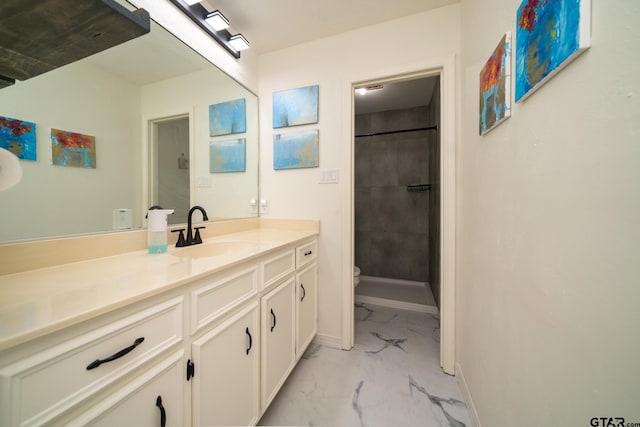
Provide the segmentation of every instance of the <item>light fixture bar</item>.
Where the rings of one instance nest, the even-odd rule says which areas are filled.
[[[250,48],[249,43],[247,39],[241,34],[238,34],[234,35],[229,38],[229,42],[237,51],[241,51]]]
[[[185,0],[185,3],[190,6],[194,5],[195,4],[199,3],[203,0]]]
[[[215,10],[215,11],[208,14],[205,19],[205,22],[209,24],[216,31],[220,31],[229,28],[230,24],[228,20],[219,10]]]
[[[240,58],[240,51],[234,47],[230,40],[232,36],[230,32],[224,29],[218,31],[213,28],[206,20],[210,13],[200,2],[196,2],[192,5],[188,5],[186,1],[192,2],[195,0],[171,0],[169,1],[187,16],[197,25],[218,43],[228,52],[233,56],[238,59]]]

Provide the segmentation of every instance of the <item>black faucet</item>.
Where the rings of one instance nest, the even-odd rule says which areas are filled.
[[[202,241],[199,230],[206,227],[203,226],[199,227],[195,227],[195,234],[193,233],[192,222],[192,217],[193,213],[197,210],[201,211],[203,217],[203,221],[208,221],[208,217],[206,211],[200,206],[193,206],[189,211],[188,215],[187,234],[186,238],[184,238],[183,233],[184,229],[176,230],[171,230],[174,232],[179,232],[180,234],[176,246],[177,247],[189,246],[202,243]]]

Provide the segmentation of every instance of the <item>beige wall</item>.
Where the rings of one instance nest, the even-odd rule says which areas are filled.
[[[640,4],[637,0],[593,1],[592,47],[526,101],[513,107],[513,116],[483,138],[478,136],[478,73],[505,30],[515,31],[514,16],[520,2],[516,0],[462,1],[462,114],[459,168],[460,188],[457,290],[457,357],[483,427],[537,426],[588,426],[592,417],[626,417],[626,422],[640,422],[640,332],[640,261],[640,65],[639,32]]]
[[[352,144],[351,138],[344,138],[349,135],[351,124],[351,107],[344,99],[350,99],[349,83],[370,78],[377,78],[424,69],[431,59],[456,54],[459,49],[460,21],[458,4],[303,44],[259,57],[260,135],[261,144],[260,163],[261,198],[270,200],[270,217],[317,218],[321,220],[319,279],[320,284],[319,307],[319,334],[328,341],[339,345],[342,338],[342,309],[343,281],[343,259],[350,255],[343,252],[344,216],[349,215],[349,207],[344,204],[344,193],[351,185],[351,165],[343,163],[346,144]],[[298,129],[319,129],[320,168],[335,168],[340,170],[339,184],[318,184],[318,169],[273,171],[272,135],[282,130],[272,130],[272,92],[314,84],[320,85],[319,125],[298,127]],[[398,35],[402,35],[402,49],[398,44]]]

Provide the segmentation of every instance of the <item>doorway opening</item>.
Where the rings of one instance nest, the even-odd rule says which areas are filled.
[[[440,289],[439,263],[440,131],[440,75],[431,75],[356,87],[354,101],[354,267],[355,302],[373,304],[434,314],[438,313]]]
[[[401,67],[389,67],[386,74],[382,69],[375,75],[367,74],[353,77],[345,82],[345,105],[349,105],[351,125],[344,128],[344,139],[352,142],[344,147],[344,161],[351,184],[345,187],[344,201],[348,214],[344,216],[343,249],[344,253],[342,270],[343,278],[343,294],[342,349],[351,349],[354,344],[354,302],[355,230],[355,124],[355,90],[361,87],[372,86],[418,79],[426,77],[439,77],[440,94],[439,105],[440,115],[438,129],[440,145],[439,164],[439,183],[432,183],[429,192],[437,185],[439,193],[439,218],[438,222],[439,240],[439,260],[435,261],[439,280],[440,346],[440,365],[447,374],[455,375],[455,321],[456,217],[456,83],[455,59],[453,55],[424,61],[421,68],[408,69]]]
[[[191,200],[190,181],[190,122],[188,114],[149,120],[150,143],[149,164],[149,205],[159,205],[167,209],[174,209],[174,214],[167,217],[169,225],[186,223]]]

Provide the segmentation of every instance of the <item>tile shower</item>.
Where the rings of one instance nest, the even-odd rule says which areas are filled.
[[[439,295],[438,275],[439,251],[439,130],[422,130],[406,132],[411,129],[430,127],[439,124],[439,85],[437,84],[430,105],[406,109],[355,115],[355,171],[355,262],[364,277],[361,283],[366,284],[367,278],[385,278],[416,282],[429,283],[436,303]],[[431,184],[428,191],[408,191],[408,185]],[[395,286],[400,283],[392,279],[387,286]],[[356,289],[356,294],[364,291],[360,287]]]

